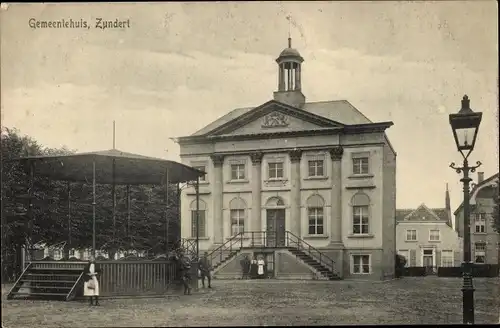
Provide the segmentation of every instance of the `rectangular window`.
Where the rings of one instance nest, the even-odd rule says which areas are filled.
[[[370,255],[352,255],[352,273],[355,274],[369,274],[371,271],[370,259]]]
[[[453,267],[454,265],[454,254],[453,250],[442,250],[441,253],[441,266],[444,267]]]
[[[477,263],[483,264],[486,263],[486,244],[482,242],[477,242],[479,243],[475,243],[474,258],[474,262]]]
[[[486,233],[486,214],[484,213],[477,213],[475,216],[475,232],[478,233]]]
[[[284,176],[283,163],[279,162],[280,163],[268,163],[268,175],[269,179],[282,179]]]
[[[438,230],[430,230],[429,233],[429,241],[440,241],[440,231]]]
[[[369,172],[369,162],[367,157],[361,157],[359,158],[353,158],[353,174],[357,175],[362,174],[368,174]]]
[[[232,164],[231,167],[231,180],[244,180],[245,178],[245,165],[243,164]]]
[[[70,249],[69,252],[69,257],[75,257],[75,250],[74,249]]]
[[[204,166],[193,166],[193,168],[201,171],[206,172],[206,167]],[[207,181],[207,174],[204,175],[199,178],[200,182],[204,182]]]
[[[417,241],[417,231],[415,230],[407,230],[406,233],[406,241]]]
[[[353,206],[353,234],[368,234],[369,232],[369,225],[368,206]]]
[[[244,232],[244,228],[245,228],[244,222],[245,210],[243,209],[231,209],[230,211],[231,223],[231,228],[232,236],[236,235],[236,234]]]
[[[199,210],[199,218],[198,222],[199,230],[199,237],[206,237],[205,222],[205,210]],[[192,219],[191,236],[192,238],[196,238],[197,234],[197,217],[196,215],[197,211],[192,209],[191,214]]]
[[[310,160],[312,161],[308,161],[308,167],[309,177],[320,177],[324,176],[324,161],[322,160]]]
[[[309,231],[309,235],[322,235],[324,232],[323,210],[323,209],[324,208],[309,208],[308,211],[308,219]]]

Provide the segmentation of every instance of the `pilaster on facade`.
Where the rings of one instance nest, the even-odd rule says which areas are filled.
[[[218,154],[213,154],[210,156],[214,167],[213,182],[213,242],[218,244],[219,243],[223,243],[223,171],[222,169],[224,161],[224,155]]]
[[[301,210],[301,174],[300,165],[302,154],[302,149],[292,149],[289,153],[291,164],[291,221],[290,219],[291,225],[290,230],[297,236],[301,238]]]
[[[250,227],[251,231],[262,231],[261,214],[261,197],[262,169],[261,165],[264,153],[260,152],[251,152],[250,156],[252,163],[252,177],[251,181],[252,197],[252,211],[251,209],[252,216],[250,222]]]
[[[331,210],[330,233],[330,239],[332,246],[342,246],[342,179],[341,162],[343,154],[343,147],[337,146],[329,150],[332,161],[332,166],[331,179],[332,183],[331,188]]]

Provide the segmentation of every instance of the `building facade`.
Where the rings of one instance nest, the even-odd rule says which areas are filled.
[[[493,229],[493,219],[492,215],[494,208],[494,196],[498,197],[498,187],[499,175],[498,173],[484,180],[484,172],[478,172],[477,183],[472,187],[470,195],[470,207],[471,211],[470,216],[471,242],[472,252],[471,256],[474,263],[481,264],[500,264],[500,235]],[[454,213],[455,217],[455,228],[460,236],[463,237],[464,230],[463,209],[463,202]]]
[[[292,246],[288,237],[305,242],[335,260],[335,265],[341,277],[372,277],[378,280],[394,276],[395,236],[396,154],[384,132],[393,122],[373,123],[347,101],[307,102],[303,93],[301,76],[303,59],[292,46],[289,38],[289,47],[282,51],[278,59],[278,91],[274,92],[274,99],[256,107],[236,109],[190,136],[178,138],[182,163],[203,170],[207,175],[200,181],[199,230],[200,249],[210,251],[224,243],[233,236],[242,232],[246,243],[263,231],[274,236],[274,246]],[[182,238],[197,238],[195,190],[192,186],[183,190],[181,205]]]
[[[462,260],[461,239],[453,228],[451,221],[451,214],[449,193],[446,189],[446,208],[428,208],[424,203],[415,209],[398,209],[396,212],[396,241],[398,254],[406,257],[406,267],[426,267],[435,271],[439,267],[456,267],[461,265]]]

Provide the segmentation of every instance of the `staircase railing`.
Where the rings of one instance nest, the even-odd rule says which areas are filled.
[[[299,250],[302,251],[317,261],[322,265],[331,270],[332,274],[335,272],[334,261],[329,257],[302,239],[291,232],[286,230],[286,238],[288,247],[294,247]]]
[[[243,233],[245,240],[246,238],[249,242],[249,247],[256,247],[267,246],[267,242],[268,240],[267,235],[267,231],[247,231]]]
[[[243,239],[244,233],[238,233],[232,237],[224,243],[213,250],[207,255],[212,265],[222,262],[228,255],[234,251],[239,250],[243,247]],[[218,261],[216,262],[213,261],[218,259]]]
[[[32,267],[32,263],[30,262],[24,269],[23,271],[14,284],[7,295],[7,299],[11,299],[13,295],[13,293],[18,291],[20,288],[20,281],[25,277],[23,277],[28,270],[29,269]]]

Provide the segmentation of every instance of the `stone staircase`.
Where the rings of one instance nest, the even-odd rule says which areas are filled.
[[[243,248],[250,249],[254,248],[259,249],[286,249],[299,260],[320,274],[324,278],[328,280],[340,280],[341,278],[335,271],[335,265],[333,260],[323,253],[289,231],[285,232],[285,241],[284,245],[279,245],[272,241],[277,238],[272,232],[261,231],[257,232],[244,232],[235,235],[225,243],[217,247],[209,253],[209,258],[215,273],[238,256]],[[244,244],[244,240],[249,241],[249,244]]]
[[[324,277],[329,280],[341,280],[338,274],[335,273],[330,269],[316,260],[312,257],[303,251],[289,246],[288,251],[294,255],[303,262],[309,266],[313,268],[318,272]]]

